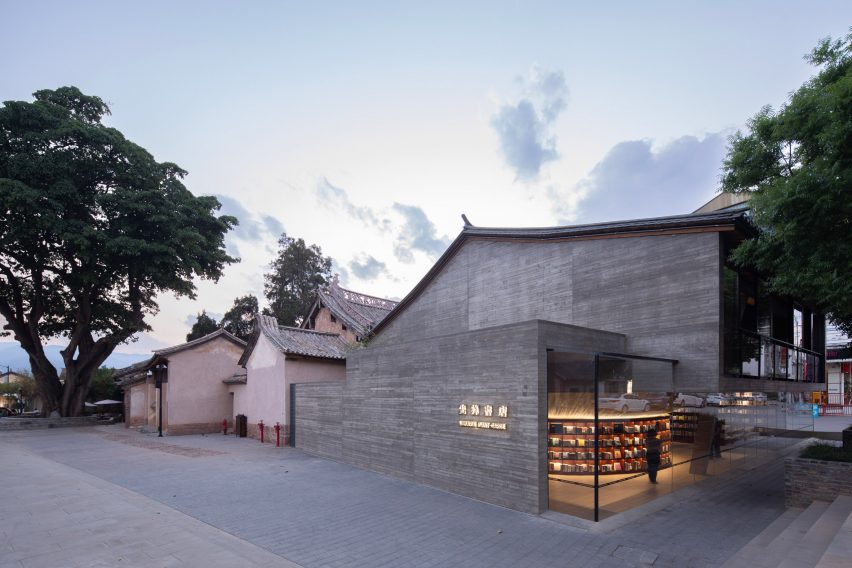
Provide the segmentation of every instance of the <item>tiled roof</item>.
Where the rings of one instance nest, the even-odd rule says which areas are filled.
[[[220,336],[222,336],[240,346],[244,347],[246,346],[246,342],[233,335],[224,329],[220,328],[213,332],[200,338],[178,345],[154,351],[155,354],[163,356],[171,354],[194,347],[212,340]]]
[[[200,338],[178,345],[158,350],[153,351],[154,355],[148,359],[134,364],[127,367],[116,370],[114,376],[120,386],[127,386],[143,380],[147,377],[147,371],[154,366],[156,362],[164,361],[167,356],[203,344],[220,336],[232,342],[241,347],[245,347],[247,343],[223,329],[220,328],[213,332]]]
[[[256,320],[260,332],[268,339],[282,352],[286,354],[300,355],[321,358],[345,360],[348,348],[348,344],[336,334],[291,327],[279,326],[275,317],[258,314]]]
[[[398,303],[392,300],[371,296],[343,288],[338,285],[336,279],[326,288],[318,290],[318,301],[314,305],[308,317],[304,320],[303,325],[308,325],[310,318],[319,307],[324,306],[338,319],[359,336],[365,335],[388,315]]]

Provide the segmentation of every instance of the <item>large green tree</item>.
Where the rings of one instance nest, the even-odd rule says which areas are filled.
[[[197,315],[197,318],[186,338],[187,342],[198,339],[216,331],[220,326],[213,317],[209,316],[206,312],[206,310],[202,310],[202,312]]]
[[[331,273],[332,258],[322,256],[322,250],[316,245],[307,246],[304,240],[288,237],[285,232],[278,241],[279,249],[277,256],[270,265],[271,272],[265,274],[265,294],[270,306],[263,310],[265,314],[275,316],[281,325],[297,325],[306,314],[315,298],[318,288],[328,283]]]
[[[221,206],[215,197],[196,197],[180,182],[187,173],[173,163],[158,163],[149,153],[101,121],[110,110],[100,98],[83,94],[75,86],[35,92],[33,102],[7,101],[0,110],[0,314],[7,320],[5,326],[27,352],[46,413],[57,409],[63,416],[80,414],[93,374],[118,345],[150,327],[144,317],[157,311],[156,295],[165,292],[194,297],[194,277],[218,279],[227,264],[236,261],[225,253],[224,236],[237,219],[215,214]],[[57,370],[44,354],[44,342],[53,337],[68,341],[62,355],[66,373],[64,385],[60,382]]]
[[[247,341],[252,332],[254,318],[258,311],[258,300],[256,296],[249,294],[244,296],[236,298],[233,305],[224,315],[221,324],[224,329],[243,340]]]
[[[766,106],[749,121],[747,134],[739,132],[731,137],[729,151],[723,167],[722,187],[724,191],[749,194],[754,221],[761,230],[756,238],[745,242],[734,251],[733,260],[739,264],[754,267],[767,276],[769,285],[774,292],[803,299],[827,313],[832,320],[847,332],[852,332],[852,38],[852,34],[838,40],[825,39],[805,58],[820,71],[799,88],[778,111]]]

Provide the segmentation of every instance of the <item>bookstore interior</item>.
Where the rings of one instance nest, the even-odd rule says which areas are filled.
[[[744,460],[758,458],[794,441],[786,438],[761,435],[774,429],[813,429],[811,406],[798,394],[752,392],[722,393],[717,392],[685,393],[673,392],[675,360],[604,353],[594,355],[548,351],[548,375],[547,460],[549,509],[590,520],[600,520],[650,501],[672,491],[724,472]]]

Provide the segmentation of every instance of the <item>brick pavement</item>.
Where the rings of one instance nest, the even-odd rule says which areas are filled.
[[[673,494],[652,505],[594,526],[589,523],[561,524],[545,517],[520,513],[305,454],[295,449],[279,449],[250,440],[215,435],[157,438],[125,430],[120,426],[3,434],[0,438],[0,455],[26,456],[20,468],[27,472],[44,462],[70,476],[88,474],[104,487],[120,490],[116,500],[142,501],[158,511],[186,515],[222,536],[220,549],[230,553],[236,545],[256,547],[307,568],[347,566],[369,567],[660,566],[718,566],[783,512],[783,473],[780,459],[754,470],[750,475],[716,482],[698,491],[696,486]],[[128,529],[121,537],[125,546],[145,548],[157,535]],[[33,545],[23,530],[4,535],[6,547]],[[121,565],[169,566],[140,556],[126,559]],[[27,513],[33,517],[56,518],[49,503]],[[55,500],[74,493],[75,484],[56,484]],[[191,556],[170,554],[185,565],[209,566]],[[103,510],[100,519],[127,513],[121,509],[114,512]],[[168,533],[179,544],[182,528]]]

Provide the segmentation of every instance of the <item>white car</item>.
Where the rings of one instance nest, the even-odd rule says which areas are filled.
[[[705,400],[703,397],[696,395],[681,393],[679,393],[674,401],[674,406],[697,407],[705,407]]]
[[[649,411],[651,406],[649,401],[634,394],[622,394],[617,397],[603,397],[599,398],[598,403],[600,409],[610,409],[624,412]]]
[[[708,406],[728,406],[734,403],[732,399],[726,395],[722,393],[708,393],[706,397],[705,401]]]

